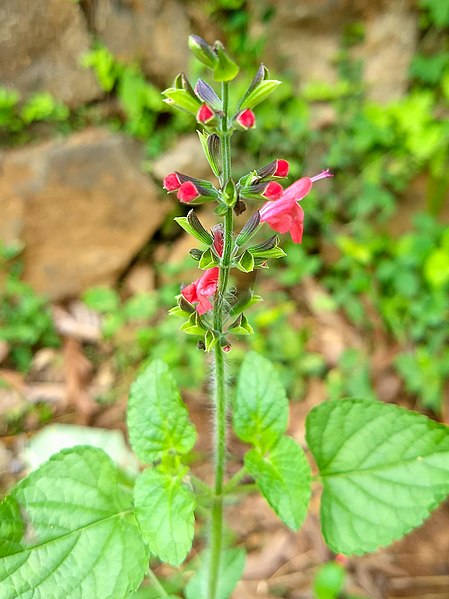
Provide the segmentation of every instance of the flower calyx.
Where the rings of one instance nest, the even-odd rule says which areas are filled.
[[[222,102],[211,86],[201,79],[198,80],[195,86],[194,91],[198,98],[205,104],[213,110],[217,112],[221,112],[222,108]],[[219,116],[223,116],[222,112]]]
[[[263,199],[271,201],[275,201],[282,197],[284,190],[281,184],[275,181],[266,181],[241,187],[239,191],[240,197],[244,199]]]
[[[277,259],[286,256],[286,253],[279,246],[279,237],[275,235],[269,239],[254,246],[248,248],[247,251],[253,256],[256,265],[260,265],[261,263],[265,262],[269,259]]]
[[[282,83],[277,80],[270,80],[267,68],[261,63],[251,83],[239,104],[239,110],[248,108],[251,109],[264,100]]]
[[[242,312],[233,323],[228,326],[228,332],[239,335],[244,335],[253,334],[254,332],[253,328],[249,323],[245,315]]]
[[[255,235],[259,228],[260,224],[260,215],[259,211],[256,211],[245,224],[237,236],[235,240],[236,246],[240,247],[248,243],[251,238]]]
[[[197,131],[203,151],[211,169],[216,177],[219,178],[221,173],[221,154],[220,139],[218,135],[214,133],[209,133],[205,131]]]
[[[204,227],[194,211],[195,210],[190,210],[186,217],[177,217],[174,219],[185,231],[191,235],[196,239],[201,242],[209,246],[211,246],[214,242],[214,238]]]

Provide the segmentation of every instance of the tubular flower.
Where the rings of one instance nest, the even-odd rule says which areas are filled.
[[[191,303],[199,302],[196,307],[197,312],[201,315],[213,308],[210,298],[215,294],[218,284],[219,270],[218,266],[205,271],[203,275],[198,279],[180,291],[184,298]]]
[[[298,180],[286,189],[279,200],[266,202],[260,210],[260,222],[265,222],[274,230],[282,234],[289,232],[294,243],[301,243],[302,239],[304,214],[303,210],[297,202],[303,199],[310,191],[314,182],[321,179],[334,176],[327,169],[321,173],[311,178],[305,177]]]

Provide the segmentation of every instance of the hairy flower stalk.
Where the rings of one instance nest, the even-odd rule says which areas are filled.
[[[235,78],[239,70],[219,41],[210,47],[201,37],[191,36],[189,44],[196,57],[213,72],[215,82],[221,82],[221,99],[209,84],[200,78],[193,88],[184,76],[178,76],[173,87],[163,93],[174,106],[190,113],[204,129],[199,134],[199,139],[212,171],[219,181],[218,189],[208,181],[177,172],[165,176],[164,187],[168,193],[175,193],[181,203],[193,205],[216,201],[217,206],[215,212],[223,221],[207,232],[194,210],[176,220],[181,227],[204,245],[206,249],[193,248],[190,253],[203,271],[201,276],[181,290],[177,305],[171,312],[188,318],[181,327],[184,332],[202,337],[197,346],[213,354],[213,403],[214,479],[211,492],[212,499],[207,573],[203,588],[207,589],[207,595],[200,599],[217,599],[221,570],[221,561],[228,548],[223,543],[223,502],[225,493],[227,412],[228,404],[225,370],[225,356],[232,346],[227,338],[231,335],[245,335],[254,333],[244,311],[261,299],[250,290],[229,304],[226,299],[231,267],[249,273],[257,268],[266,268],[268,260],[285,256],[276,235],[261,241],[251,242],[264,224],[280,233],[289,232],[296,243],[302,242],[303,211],[298,202],[309,193],[314,181],[330,176],[328,170],[313,178],[304,177],[285,189],[278,180],[288,176],[289,166],[287,160],[276,158],[269,163],[248,173],[235,183],[232,177],[231,154],[231,137],[235,129],[245,133],[256,126],[256,117],[252,108],[265,99],[279,85],[278,81],[268,79],[268,72],[262,64],[247,91],[240,100],[235,113],[229,113],[230,81]],[[243,214],[248,200],[262,203],[234,239],[233,232],[233,214]]]
[[[225,354],[221,343],[216,343],[214,353],[214,391],[215,407],[214,430],[214,494],[211,523],[211,531],[210,564],[208,586],[209,599],[214,599],[216,595],[222,548],[223,528],[223,490],[226,455],[226,419],[227,407],[225,369]],[[219,267],[219,281],[214,304],[214,328],[218,335],[223,334],[223,307],[228,283],[231,257],[233,246],[233,212],[231,206],[225,212],[223,236],[223,251],[221,263]],[[222,85],[223,116],[221,120],[221,154],[222,158],[221,193],[231,178],[231,152],[230,139],[231,133],[228,129],[228,115],[229,83],[225,81]]]

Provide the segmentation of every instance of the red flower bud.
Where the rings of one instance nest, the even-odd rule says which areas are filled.
[[[245,109],[238,114],[236,118],[237,123],[243,128],[247,130],[248,129],[255,127],[256,121],[255,116],[253,111],[249,109]]]
[[[168,192],[176,191],[180,188],[181,184],[181,182],[177,174],[175,173],[171,173],[165,177],[164,180],[163,185],[164,189]]]
[[[283,192],[283,187],[278,182],[272,181],[267,184],[265,189],[261,195],[265,198],[272,201],[277,200],[282,196]]]
[[[206,104],[204,103],[198,111],[196,117],[198,122],[205,124],[209,123],[215,116],[215,114],[211,108]]]
[[[198,198],[201,194],[193,182],[189,181],[185,181],[185,182],[181,184],[178,190],[177,197],[180,201],[184,203],[188,203]]]
[[[274,172],[273,176],[278,177],[285,177],[288,175],[289,169],[289,162],[283,159],[279,159],[275,162],[277,163],[275,172]]]

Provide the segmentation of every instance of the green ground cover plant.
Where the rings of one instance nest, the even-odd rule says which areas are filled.
[[[185,599],[228,599],[242,574],[246,553],[225,532],[225,504],[248,493],[259,493],[287,528],[299,530],[308,512],[312,483],[322,486],[320,521],[325,543],[337,554],[360,555],[390,544],[420,525],[449,494],[449,428],[415,412],[365,396],[326,401],[312,408],[306,418],[305,444],[301,444],[288,434],[289,403],[277,366],[260,353],[247,351],[235,375],[236,385],[230,386],[227,371],[228,355],[232,356],[236,339],[254,334],[247,312],[262,300],[250,287],[237,290],[232,283],[231,272],[265,271],[268,264],[287,256],[280,237],[288,233],[296,247],[301,242],[312,186],[318,195],[326,188],[320,181],[334,176],[327,169],[312,177],[303,176],[284,188],[281,182],[289,175],[289,161],[272,155],[268,164],[257,164],[244,174],[233,175],[231,138],[252,134],[260,106],[281,84],[271,77],[261,64],[243,95],[231,86],[240,68],[220,42],[210,45],[199,36],[189,36],[189,46],[194,56],[207,68],[209,82],[199,78],[193,87],[184,73],[176,76],[173,86],[164,91],[164,101],[196,118],[200,143],[215,177],[214,183],[177,172],[166,174],[163,187],[189,209],[186,215],[176,217],[176,223],[196,241],[189,254],[198,264],[200,276],[182,289],[170,314],[183,320],[180,328],[211,363],[210,404],[212,409],[213,479],[211,484],[191,473],[190,460],[198,435],[169,365],[158,357],[143,364],[130,390],[127,418],[130,445],[143,466],[136,478],[124,474],[100,447],[79,446],[59,452],[16,485],[0,505],[0,599],[29,598],[118,599],[132,596],[147,575],[157,596],[174,599],[182,593]],[[149,297],[135,297],[122,304],[115,294],[103,289],[87,293],[86,302],[112,316],[105,320],[106,333],[112,336],[129,320],[152,317],[156,308]],[[436,227],[437,246],[420,255],[421,262],[411,264],[410,275],[424,276],[430,288],[439,292],[447,283],[437,266],[446,260],[446,234]],[[346,276],[361,277],[357,267],[360,258],[381,250],[387,264],[404,258],[404,253],[357,246],[357,240],[340,238]],[[323,599],[340,590],[344,573],[334,568],[315,579],[315,594]],[[152,558],[180,568],[181,585],[167,589],[148,566]],[[247,448],[238,472],[229,475],[229,428]],[[183,569],[195,537],[195,521],[203,520],[205,535],[196,540],[201,548],[191,576]],[[203,226],[194,207],[205,203],[214,205],[217,222],[209,231]],[[384,265],[378,284],[395,285]],[[244,224],[235,229],[235,215],[249,214]]]

